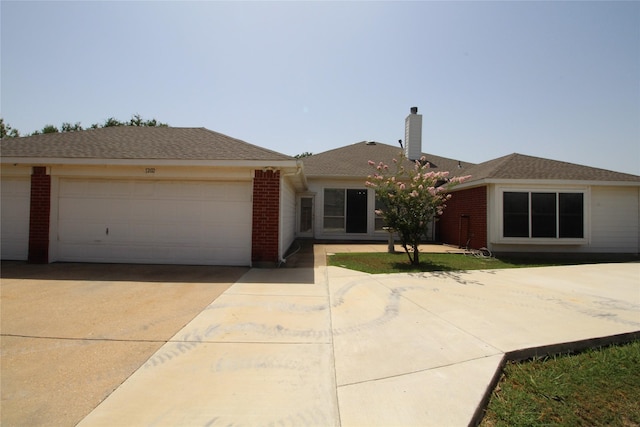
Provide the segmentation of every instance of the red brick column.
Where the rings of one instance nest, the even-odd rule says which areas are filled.
[[[37,166],[32,169],[31,182],[30,209],[28,261],[34,263],[49,263],[49,258],[48,254],[49,244],[50,210],[51,194],[51,177],[47,173],[46,167],[41,166]]]
[[[465,246],[468,238],[470,238],[469,247],[476,249],[483,247],[487,247],[487,188],[483,186],[469,189],[452,192],[452,198],[446,202],[447,207],[437,223],[441,242],[458,246]]]
[[[270,171],[255,170],[253,185],[253,205],[252,228],[252,264],[259,266],[275,265],[278,261],[279,237],[280,180],[280,171]]]

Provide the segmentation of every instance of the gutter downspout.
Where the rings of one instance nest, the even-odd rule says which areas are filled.
[[[284,223],[282,214],[279,214],[279,261],[277,267],[279,268],[288,261],[286,259],[298,252],[300,248],[285,258],[284,255],[285,252],[283,246]],[[301,175],[303,187],[306,189],[308,187],[306,177],[303,173],[303,162],[300,160],[296,160],[296,168],[295,172],[291,172],[281,175],[280,194],[284,194],[283,190],[284,184],[284,178],[288,177]],[[296,221],[295,195],[294,198],[294,228]],[[283,197],[280,197],[280,212],[282,213],[283,207]],[[295,227],[294,229],[294,235],[295,233]]]

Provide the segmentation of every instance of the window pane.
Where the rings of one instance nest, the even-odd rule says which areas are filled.
[[[325,189],[324,194],[324,216],[344,216],[345,198],[345,193],[344,189]]]
[[[503,192],[503,237],[529,237],[529,194],[525,192]]]
[[[531,193],[531,221],[532,229],[531,231],[532,237],[550,237],[554,238],[557,237],[556,228],[556,193]]]
[[[300,199],[300,228],[298,232],[307,233],[312,231],[313,205],[313,199],[309,197],[304,197]]]
[[[559,193],[559,237],[564,238],[584,238],[583,226],[584,222],[583,207],[583,199],[584,197],[582,193]]]
[[[324,189],[324,210],[323,227],[325,231],[344,231],[345,227],[345,189]]]
[[[376,214],[375,217],[375,230],[378,231],[382,231],[383,229],[386,225],[381,215]],[[376,197],[375,202],[375,210],[383,210],[386,208],[385,204]]]
[[[327,231],[333,231],[340,232],[344,231],[345,226],[344,225],[344,217],[338,218],[340,217],[325,217],[324,220],[324,230]]]

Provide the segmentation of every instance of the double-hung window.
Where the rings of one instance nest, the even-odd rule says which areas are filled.
[[[533,239],[542,238],[569,239],[584,238],[584,192],[538,192],[504,191],[503,196],[503,238],[529,238]]]

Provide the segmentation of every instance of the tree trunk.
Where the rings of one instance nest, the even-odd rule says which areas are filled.
[[[412,265],[419,265],[419,250],[417,245],[414,245],[413,248],[413,256]]]

